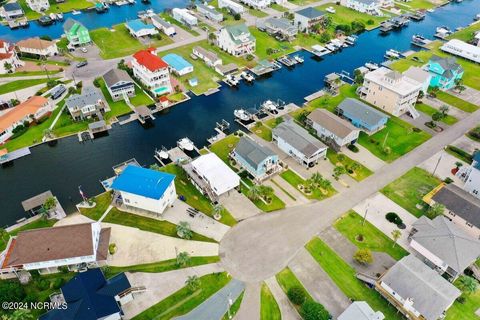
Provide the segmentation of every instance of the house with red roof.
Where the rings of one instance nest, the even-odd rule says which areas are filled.
[[[15,72],[17,68],[23,66],[24,64],[18,57],[13,44],[7,42],[0,39],[0,74],[4,74],[12,72]]]
[[[157,96],[161,96],[169,93],[173,91],[170,79],[168,64],[159,57],[157,56],[154,48],[150,48],[148,49],[139,51],[133,55],[133,58],[131,63],[133,70],[134,76],[153,93]]]

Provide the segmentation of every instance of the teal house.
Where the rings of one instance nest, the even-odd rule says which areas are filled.
[[[236,147],[232,152],[231,156],[237,163],[241,167],[254,177],[255,181],[259,182],[278,172],[280,170],[279,157],[272,150],[265,146],[261,145],[252,139],[247,137],[241,137]]]
[[[91,40],[88,29],[82,24],[74,19],[68,18],[63,26],[64,31],[67,38],[70,46],[83,46],[91,43]]]
[[[429,61],[428,66],[428,70],[432,77],[430,82],[430,86],[444,90],[449,90],[455,87],[458,80],[462,79],[464,71],[462,67],[457,63],[455,58],[451,57],[444,58],[434,55],[433,55]]]

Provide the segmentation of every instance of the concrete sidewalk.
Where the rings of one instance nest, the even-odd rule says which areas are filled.
[[[302,319],[298,313],[288,299],[288,298],[278,283],[275,277],[271,277],[266,280],[265,281],[277,303],[281,312],[281,316],[283,320],[300,320]]]
[[[234,319],[237,320],[260,320],[260,283],[247,283],[242,303]]]

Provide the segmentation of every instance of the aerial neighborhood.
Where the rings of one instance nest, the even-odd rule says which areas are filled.
[[[5,0],[0,5],[0,202],[2,206],[0,234],[0,318],[7,320],[172,320],[402,320],[480,320],[480,0],[325,0],[219,0],[170,2],[145,0]]]

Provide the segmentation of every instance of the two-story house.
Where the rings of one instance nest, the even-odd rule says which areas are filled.
[[[241,168],[245,169],[250,174],[254,177],[255,181],[260,182],[278,172],[281,170],[278,155],[273,152],[270,148],[260,144],[248,137],[243,136],[240,139],[234,150],[232,151],[231,156]]]
[[[368,14],[370,15],[381,16],[382,14],[381,10],[380,10],[382,6],[382,2],[379,0],[341,0],[340,3],[343,6],[359,12]]]
[[[88,29],[84,25],[77,21],[69,17],[65,22],[63,26],[64,32],[66,36],[70,46],[84,46],[90,44],[92,41]]]
[[[50,4],[48,0],[26,0],[26,4],[34,11],[38,12],[42,12],[47,10],[50,8]]]
[[[345,146],[356,142],[359,136],[360,130],[349,122],[324,109],[316,109],[307,116],[306,124],[315,131],[317,136],[323,140],[328,142],[328,140],[334,143],[336,149],[340,149]]]
[[[69,112],[72,117],[74,121],[82,120],[96,116],[99,118],[106,112],[110,111],[110,108],[108,104],[105,100],[100,90],[94,87],[84,87],[81,94],[76,94],[72,95],[65,100],[65,106]]]
[[[15,49],[14,45],[10,43],[0,39],[0,74],[12,73],[16,71],[16,69],[24,65],[24,62],[20,60]]]
[[[18,2],[7,2],[9,3],[5,3],[2,7],[1,14],[5,19],[10,20],[11,20],[22,17],[25,15],[24,11]]]
[[[54,56],[58,54],[58,50],[57,46],[55,42],[42,39],[36,37],[34,38],[30,38],[23,40],[17,42],[16,46],[20,53],[34,55],[40,57],[49,57]]]
[[[463,189],[475,197],[480,199],[480,152],[478,151],[473,154],[473,160],[471,165],[461,167],[459,171],[457,172],[457,176],[461,178],[465,183]]]
[[[245,24],[241,23],[241,24],[232,25],[223,27],[219,32],[217,39],[219,47],[223,50],[236,57],[254,53],[256,46],[256,40],[250,32]]]
[[[160,215],[170,206],[175,202],[177,196],[174,182],[175,176],[171,174],[154,170],[131,165],[128,165],[114,180],[111,187],[115,193],[114,200],[114,204],[121,206],[128,210],[149,212],[156,215]]]
[[[313,26],[319,23],[323,20],[325,16],[325,12],[319,10],[313,7],[308,7],[294,12],[294,25],[299,31],[306,32],[310,31]]]
[[[148,49],[139,51],[133,55],[132,63],[133,73],[136,78],[149,90],[157,96],[165,95],[173,91],[170,79],[169,68],[168,64],[156,55],[154,47]]]
[[[112,69],[104,74],[103,78],[108,91],[113,101],[118,101],[123,99],[125,94],[128,97],[133,97],[136,95],[135,90],[135,84],[126,71],[119,69]]]
[[[434,55],[430,59],[427,66],[428,70],[432,77],[430,84],[431,87],[438,88],[442,90],[449,90],[455,87],[458,81],[462,79],[464,72],[464,70],[462,66],[456,62],[456,59],[452,57],[441,57]]]

